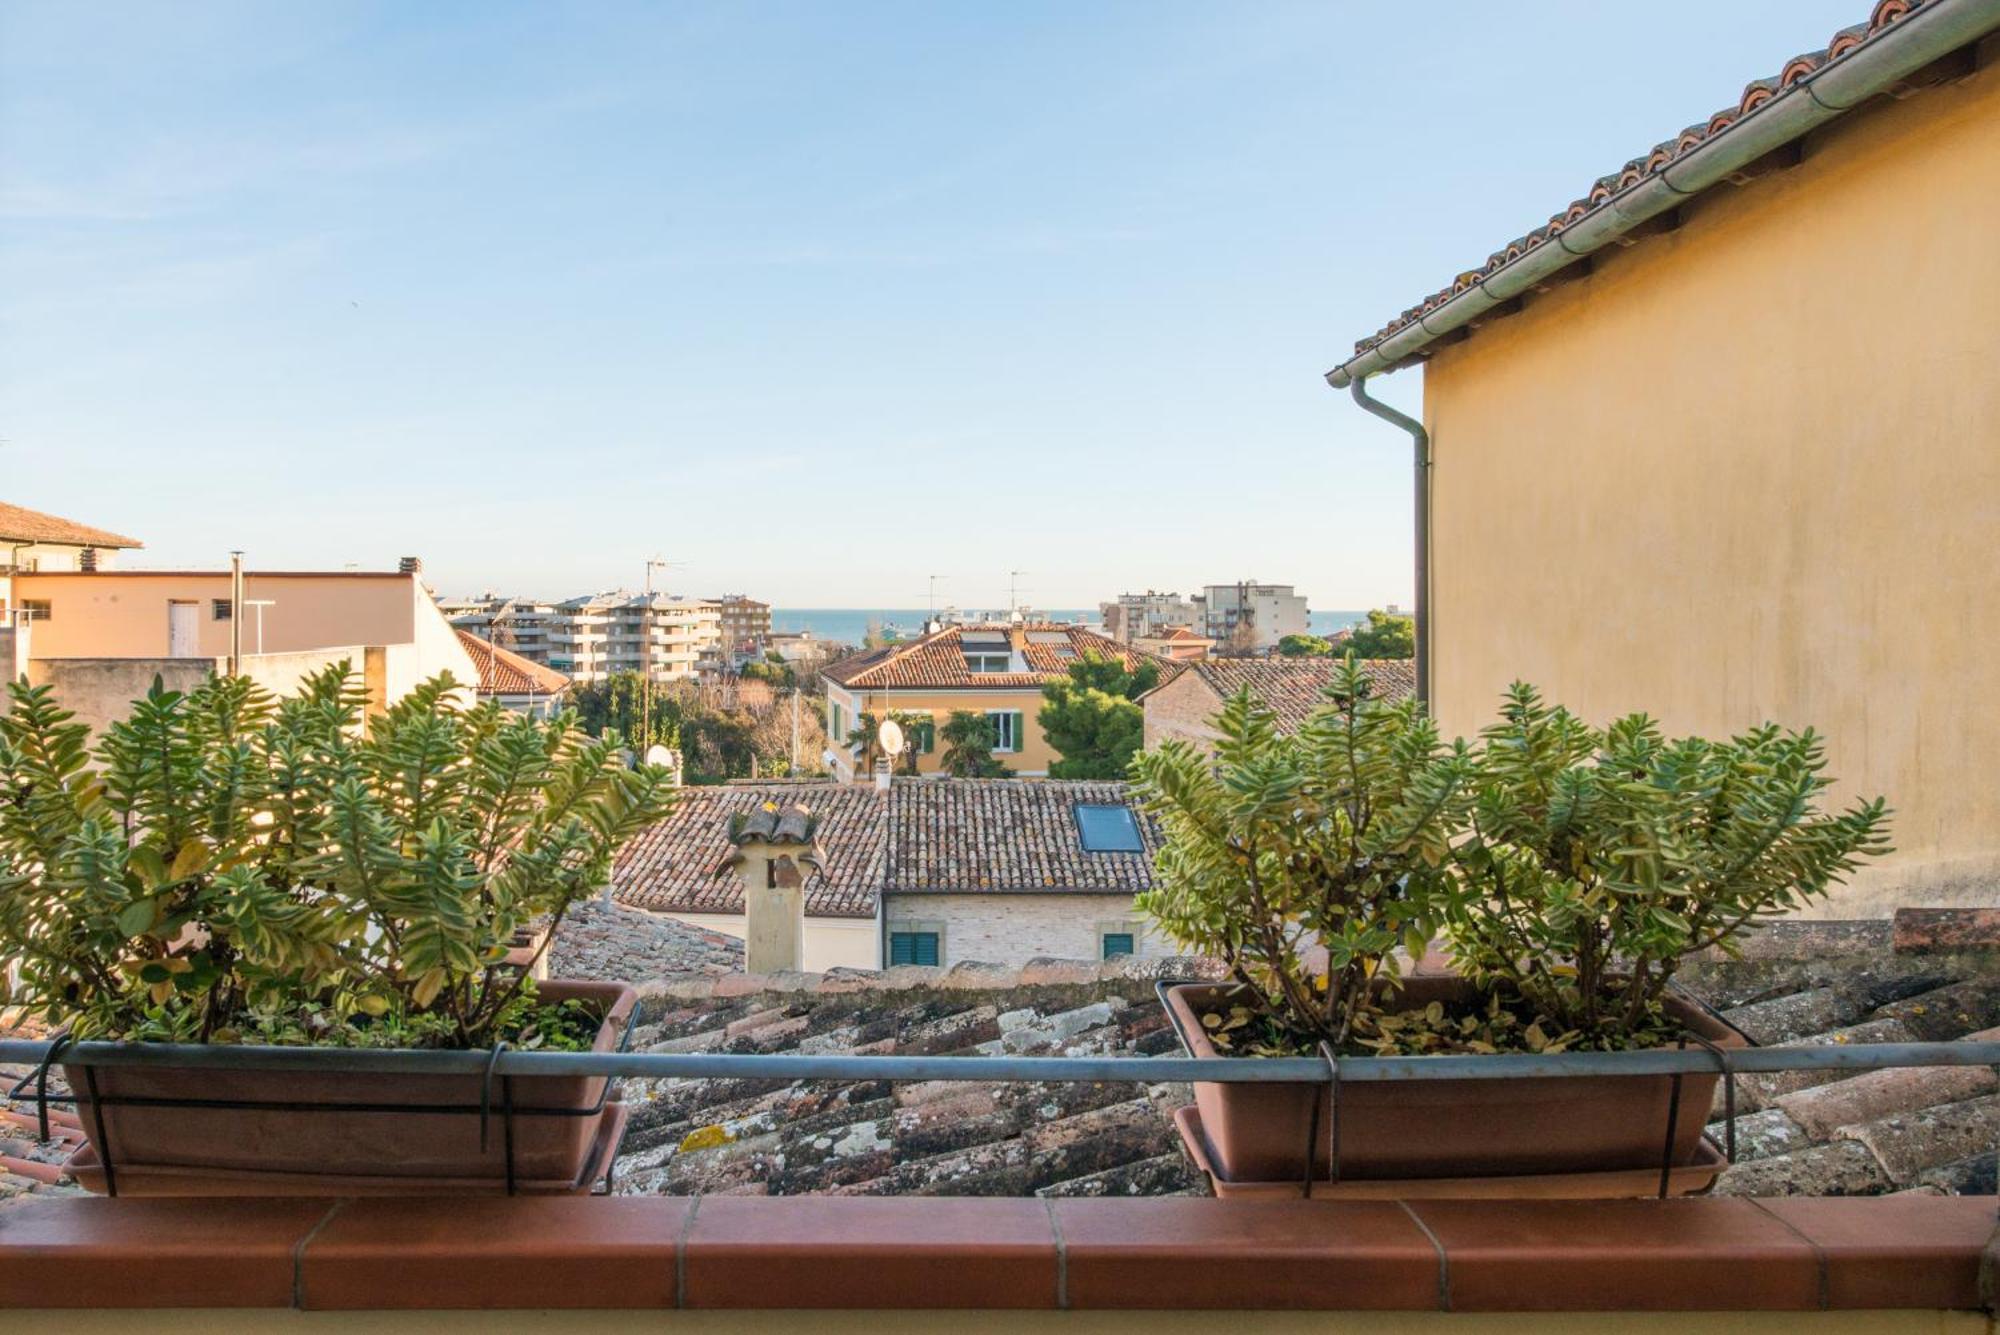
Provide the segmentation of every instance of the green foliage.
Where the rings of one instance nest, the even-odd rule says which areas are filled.
[[[1722,743],[1694,737],[1670,740],[1645,715],[1631,715],[1597,731],[1518,682],[1506,695],[1500,722],[1484,731],[1467,830],[1454,849],[1459,888],[1449,915],[1449,936],[1462,971],[1523,998],[1583,1047],[1624,1046],[1661,1026],[1660,1005],[1680,959],[1713,945],[1734,954],[1739,936],[1758,922],[1806,906],[1868,858],[1887,852],[1887,809],[1879,797],[1830,815],[1817,802],[1829,785],[1820,738],[1766,724]]]
[[[1331,655],[1333,647],[1327,639],[1307,634],[1288,634],[1279,641],[1278,650],[1281,657],[1314,657]]]
[[[681,745],[682,703],[673,693],[656,686],[652,694],[650,736],[641,737],[644,713],[644,678],[636,671],[617,672],[601,680],[577,684],[571,688],[567,703],[577,716],[579,724],[590,736],[597,737],[613,732],[640,753],[655,743],[676,749]]]
[[[1152,888],[1137,905],[1183,946],[1224,960],[1253,1023],[1280,1045],[1347,1044],[1378,980],[1395,982],[1393,949],[1399,942],[1422,947],[1450,903],[1449,839],[1467,802],[1473,762],[1468,746],[1441,744],[1435,726],[1411,700],[1392,705],[1369,699],[1370,683],[1354,661],[1347,660],[1329,689],[1330,701],[1294,736],[1281,735],[1275,715],[1246,690],[1228,700],[1214,721],[1221,738],[1212,759],[1180,740],[1139,755],[1133,765],[1139,799],[1159,819],[1165,838]],[[1328,952],[1323,968],[1307,957],[1316,946]]]
[[[959,778],[1008,777],[1012,772],[992,755],[996,740],[992,722],[985,714],[973,711],[954,710],[939,731],[939,737],[944,746],[940,762],[946,773]]]
[[[880,736],[882,723],[873,713],[864,711],[858,714],[849,730],[846,743],[856,756],[857,773],[872,773],[876,761],[883,753]],[[897,760],[900,773],[912,776],[919,774],[919,748],[917,742],[917,729],[930,721],[930,715],[909,711],[890,711],[886,719],[896,722],[904,736],[904,748]]]
[[[1293,738],[1246,692],[1228,701],[1214,723],[1222,738],[1212,760],[1179,741],[1136,759],[1137,789],[1166,834],[1154,886],[1138,903],[1179,943],[1222,958],[1241,987],[1229,1006],[1204,1021],[1221,1048],[1243,1053],[1294,1052],[1322,1040],[1360,1050],[1419,1053],[1641,1047],[1672,1038],[1662,1002],[1681,959],[1712,946],[1734,955],[1742,935],[1764,920],[1805,907],[1868,858],[1886,852],[1887,810],[1879,797],[1828,815],[1818,803],[1829,786],[1820,739],[1767,724],[1725,742],[1665,738],[1651,719],[1635,714],[1598,731],[1517,683],[1478,745],[1443,742],[1412,700],[1389,706],[1367,699],[1368,679],[1352,656],[1343,660],[1323,706]],[[1481,988],[1481,1004],[1459,1014],[1440,1006],[1397,1014],[1376,991],[1397,981],[1396,945],[1414,956],[1442,929],[1459,970]],[[1307,958],[1316,946],[1328,951],[1324,967]]]
[[[1036,719],[1046,738],[1061,757],[1050,766],[1050,777],[1062,779],[1123,779],[1134,756],[1143,744],[1143,712],[1134,700],[1159,683],[1159,664],[1145,659],[1130,670],[1118,659],[1087,653],[1069,666],[1067,680],[1050,683],[1043,688],[1044,703]]]
[[[615,735],[592,740],[567,713],[549,724],[487,704],[463,709],[449,675],[428,681],[364,725],[365,691],[345,663],[309,678],[297,695],[278,701],[243,678],[216,678],[189,694],[154,687],[90,752],[87,728],[57,706],[49,689],[16,683],[0,727],[0,828],[0,955],[21,962],[17,1003],[84,1036],[227,1041],[274,1033],[365,1030],[473,1047],[543,1024],[526,1006],[525,973],[502,964],[518,928],[561,915],[604,883],[617,848],[668,810],[672,793],[665,771],[621,765]]]
[[[1379,608],[1369,612],[1365,623],[1353,629],[1345,641],[1334,647],[1339,651],[1364,659],[1409,659],[1415,656],[1415,622],[1411,617],[1390,614]]]

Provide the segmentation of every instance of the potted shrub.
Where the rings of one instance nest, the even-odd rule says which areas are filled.
[[[1828,783],[1818,739],[1765,726],[1726,742],[1664,739],[1652,721],[1634,715],[1600,732],[1517,685],[1477,746],[1444,742],[1416,704],[1371,701],[1366,678],[1351,661],[1337,673],[1327,702],[1294,737],[1279,736],[1272,714],[1246,693],[1229,701],[1215,722],[1221,737],[1212,760],[1177,742],[1135,760],[1137,787],[1165,833],[1155,884],[1139,906],[1187,948],[1222,959],[1228,981],[1168,989],[1168,1012],[1198,1057],[1608,1051],[1679,1042],[1684,1032],[1724,1047],[1742,1040],[1669,987],[1680,960],[1711,945],[1727,950],[1759,920],[1801,907],[1885,844],[1880,800],[1828,815],[1816,803]],[[1671,1076],[1350,1084],[1340,1092],[1341,1179],[1496,1178],[1635,1170],[1694,1159],[1717,1078],[1683,1076],[1671,1152],[1665,1155]],[[1300,1181],[1311,1142],[1316,1176],[1331,1170],[1326,1086],[1196,1085],[1204,1152],[1225,1181]],[[1414,959],[1441,933],[1460,972],[1404,978],[1394,951],[1399,942]]]
[[[531,981],[535,958],[508,960],[516,934],[536,921],[559,926],[566,909],[602,886],[617,847],[667,811],[672,779],[661,769],[624,767],[614,737],[587,738],[567,715],[545,724],[489,704],[465,709],[449,675],[427,682],[364,724],[365,692],[343,663],[280,702],[245,679],[217,677],[188,694],[155,688],[97,742],[42,688],[16,682],[0,731],[0,956],[18,962],[13,1001],[79,1040],[321,1047],[604,1050],[615,1046],[636,999],[624,983]],[[489,1093],[478,1075],[343,1074],[316,1070],[242,1071],[152,1063],[64,1068],[91,1144],[86,1169],[109,1159],[124,1190],[367,1190],[500,1183],[508,1172],[508,1139],[465,1112]],[[493,1082],[491,1101],[511,1100],[513,1175],[524,1184],[575,1185],[606,1117],[604,1079],[519,1077]]]

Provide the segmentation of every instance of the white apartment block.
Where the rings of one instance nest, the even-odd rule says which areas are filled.
[[[550,603],[530,599],[493,597],[449,602],[453,624],[538,663],[566,674],[577,684],[602,680],[620,672],[649,672],[656,682],[694,679],[701,672],[718,670],[723,660],[723,610],[717,601],[619,590]]]
[[[1289,585],[1265,584],[1251,580],[1206,587],[1201,599],[1206,617],[1201,628],[1222,649],[1235,647],[1238,627],[1249,624],[1248,647],[1261,652],[1273,651],[1286,635],[1309,633],[1307,600]]]
[[[1100,611],[1106,636],[1128,645],[1138,639],[1157,637],[1176,626],[1184,626],[1199,630],[1204,626],[1203,610],[1199,599],[1183,599],[1177,593],[1149,591],[1142,594],[1122,593],[1115,602],[1100,603]]]

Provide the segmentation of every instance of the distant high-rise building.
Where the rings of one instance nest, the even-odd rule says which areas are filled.
[[[1202,610],[1197,600],[1184,599],[1176,593],[1157,592],[1149,589],[1144,594],[1122,593],[1115,602],[1100,603],[1100,611],[1106,635],[1122,643],[1130,644],[1139,639],[1160,637],[1177,626],[1199,630],[1202,625]]]
[[[1306,597],[1296,594],[1293,586],[1246,581],[1206,586],[1201,598],[1205,618],[1203,630],[1222,650],[1267,653],[1275,649],[1286,635],[1309,633],[1309,617]]]

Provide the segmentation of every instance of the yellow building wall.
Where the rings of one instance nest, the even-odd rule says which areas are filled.
[[[15,577],[16,597],[49,601],[51,617],[33,625],[33,653],[38,657],[154,657],[169,652],[169,602],[190,601],[199,604],[197,654],[220,658],[230,652],[230,621],[213,619],[212,600],[230,597],[230,576],[225,572],[118,572],[112,573],[33,573]],[[428,602],[413,576],[398,575],[246,573],[245,600],[273,600],[262,612],[262,649],[268,654],[343,645],[402,644],[417,638],[418,599]],[[258,649],[258,608],[243,609],[242,649],[247,655]]]
[[[1882,792],[1896,809],[1893,858],[1865,872],[1824,912],[1863,915],[1915,903],[1992,902],[2000,888],[2000,101],[2000,68],[1991,65],[1962,82],[1861,111],[1809,140],[1802,165],[1698,198],[1679,230],[1600,254],[1596,270],[1440,351],[1425,371],[1425,416],[1434,440],[1433,633],[1436,711],[1447,730],[1468,733],[1488,722],[1509,679],[1526,678],[1595,721],[1643,708],[1675,730],[1722,734],[1768,718],[1825,732],[1839,799]]]
[[[1026,775],[1044,775],[1059,756],[1048,743],[1036,719],[1044,702],[1039,689],[984,692],[966,690],[938,691],[846,691],[829,684],[828,700],[842,704],[850,731],[858,714],[866,711],[880,718],[899,711],[931,716],[940,734],[953,711],[1019,711],[1022,715],[1021,750],[1014,752],[995,752],[993,756],[1013,772]],[[947,746],[940,736],[932,753],[919,756],[919,774],[942,774],[942,758]],[[843,749],[839,743],[832,743],[836,751]]]

